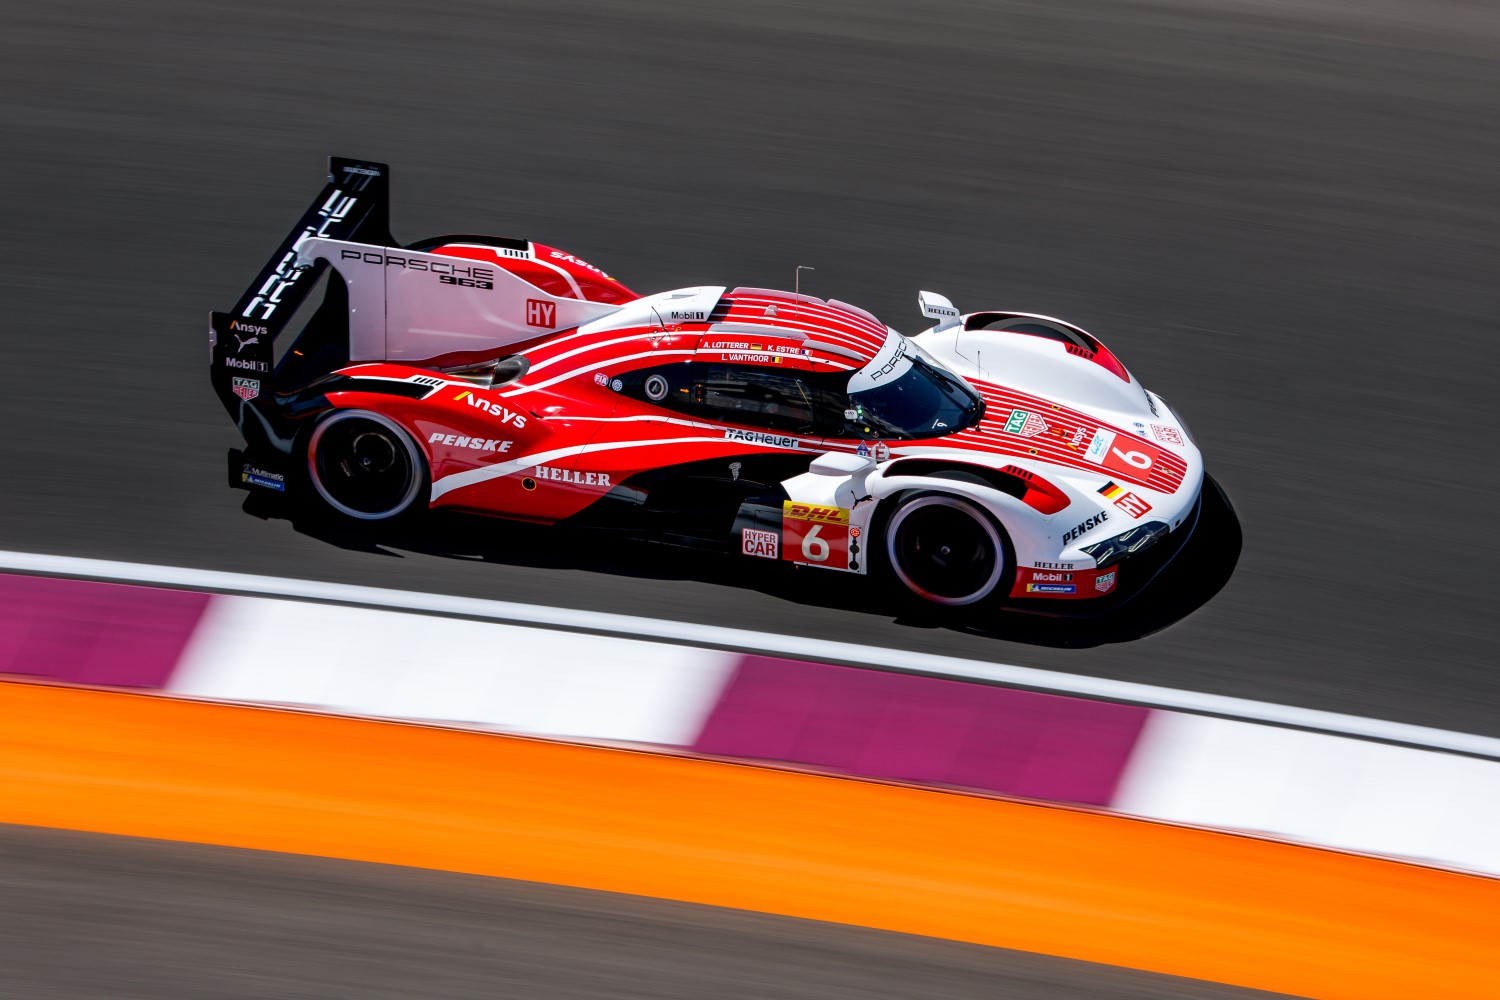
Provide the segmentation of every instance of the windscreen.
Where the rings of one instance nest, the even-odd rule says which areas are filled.
[[[848,423],[869,428],[884,438],[915,438],[950,434],[974,425],[981,418],[982,399],[960,380],[911,351],[902,356],[904,372],[888,381],[878,380],[873,387],[854,390],[857,379],[851,381],[850,404],[856,416]]]

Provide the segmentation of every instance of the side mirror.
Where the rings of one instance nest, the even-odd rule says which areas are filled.
[[[957,325],[960,321],[960,313],[950,300],[943,296],[932,292],[923,291],[919,293],[919,306],[924,316],[937,322],[937,329],[941,330]]]

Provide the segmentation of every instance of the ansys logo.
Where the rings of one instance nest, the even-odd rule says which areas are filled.
[[[259,343],[262,336],[268,335],[268,327],[249,323],[236,319],[229,324],[229,331],[237,343],[236,354],[241,353],[249,346]]]

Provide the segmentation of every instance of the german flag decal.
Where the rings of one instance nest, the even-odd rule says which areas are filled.
[[[1124,492],[1123,488],[1119,486],[1114,482],[1110,481],[1100,488],[1097,492],[1109,499],[1113,500]]]

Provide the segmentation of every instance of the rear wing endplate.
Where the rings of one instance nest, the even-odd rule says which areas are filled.
[[[212,312],[210,329],[211,379],[214,390],[244,432],[248,406],[271,391],[270,380],[275,361],[274,343],[316,282],[326,265],[321,261],[311,265],[299,263],[295,247],[307,237],[353,240],[385,246],[393,242],[389,229],[389,168],[388,164],[330,156],[327,182],[229,313]]]

